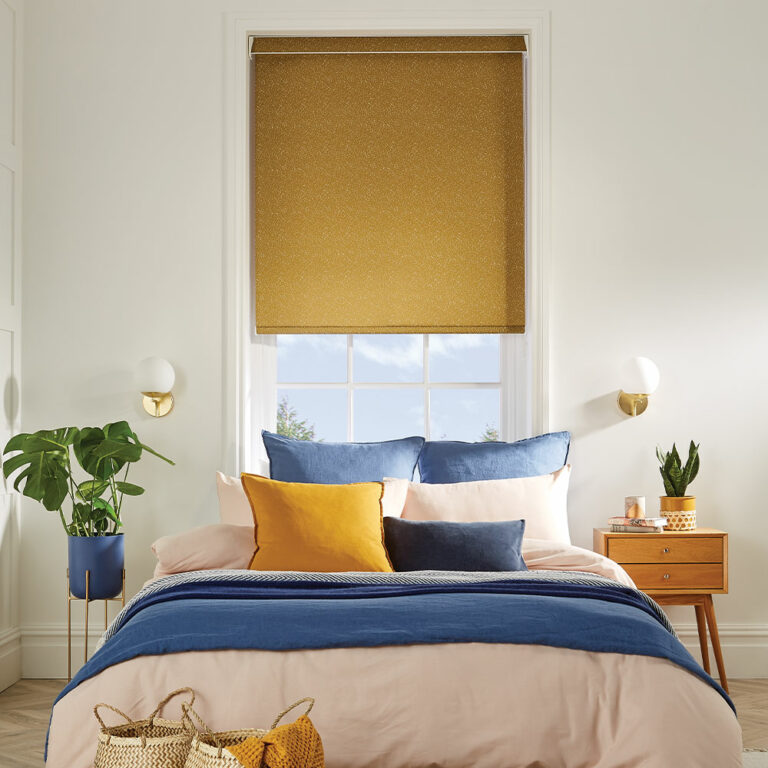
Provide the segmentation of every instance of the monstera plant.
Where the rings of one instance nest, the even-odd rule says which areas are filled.
[[[3,452],[3,474],[6,479],[15,474],[13,486],[25,496],[40,502],[47,510],[58,512],[62,524],[69,537],[70,585],[75,596],[95,598],[114,595],[100,594],[112,591],[119,593],[123,570],[122,509],[124,496],[138,496],[144,493],[144,488],[127,481],[129,470],[147,452],[171,464],[175,463],[142,443],[126,421],[119,421],[100,427],[66,427],[15,435],[7,444]],[[103,589],[99,589],[105,564],[111,569],[111,580]],[[78,580],[82,574],[82,586]]]

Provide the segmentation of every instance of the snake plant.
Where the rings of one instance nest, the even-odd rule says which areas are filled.
[[[691,441],[687,460],[684,466],[674,443],[671,451],[664,453],[659,446],[655,451],[660,464],[660,471],[663,481],[666,495],[672,497],[681,497],[686,495],[686,489],[698,474],[700,461],[698,452],[699,446]]]

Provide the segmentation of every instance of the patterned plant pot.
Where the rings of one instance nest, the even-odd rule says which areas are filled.
[[[660,515],[668,520],[665,530],[676,531],[688,531],[696,529],[696,496],[690,496],[674,497],[660,496]]]

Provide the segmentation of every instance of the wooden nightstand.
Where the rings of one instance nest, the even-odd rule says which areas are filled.
[[[666,531],[660,534],[614,533],[606,529],[594,529],[594,550],[620,564],[635,582],[638,588],[650,595],[661,605],[693,605],[695,609],[699,638],[704,669],[709,673],[710,669],[707,641],[707,624],[722,688],[728,691],[727,682],[712,598],[712,594],[724,594],[728,592],[728,533],[710,528],[698,528],[694,531],[680,532]]]

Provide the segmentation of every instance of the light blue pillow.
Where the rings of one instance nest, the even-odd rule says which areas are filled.
[[[429,441],[425,443],[418,460],[421,482],[434,484],[529,477],[548,474],[560,468],[566,463],[570,444],[570,432],[564,431],[546,434],[510,443],[496,442],[484,442],[472,443],[449,441]]]
[[[444,571],[515,571],[528,570],[521,553],[521,548],[526,520],[491,522],[412,521],[388,516],[383,519],[386,548],[395,571],[439,570]]]
[[[425,441],[423,437],[409,437],[401,439],[374,443],[331,443],[304,441],[286,437],[262,430],[262,437],[270,462],[270,478],[281,481],[326,484],[342,484],[358,482],[381,481],[384,477],[403,478],[412,480],[419,454]]]

